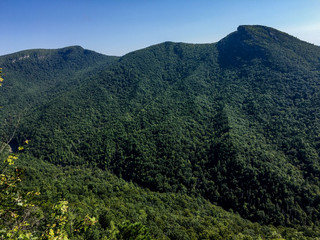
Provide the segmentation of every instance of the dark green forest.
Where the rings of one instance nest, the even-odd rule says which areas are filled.
[[[33,200],[40,209],[30,221],[42,220],[31,228],[36,236],[45,230],[55,205],[60,201],[68,201],[70,211],[64,228],[70,239],[320,239],[320,70],[320,48],[272,28],[261,26],[240,26],[237,30],[214,44],[192,44],[165,42],[118,57],[102,55],[77,46],[54,50],[29,50],[0,57],[3,81],[0,93],[1,140],[11,148],[2,148],[3,159],[7,159],[8,151],[17,152],[16,169],[22,170],[21,182],[15,188],[18,195],[32,191],[42,193]],[[84,230],[73,231],[86,215],[96,219],[95,224]],[[8,229],[5,222],[0,221],[1,229]]]

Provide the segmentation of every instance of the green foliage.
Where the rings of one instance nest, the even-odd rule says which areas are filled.
[[[23,155],[20,162],[24,167],[28,181],[24,181],[23,191],[36,188],[42,193],[39,197],[42,202],[50,203],[62,197],[69,201],[68,213],[70,213],[65,228],[71,239],[125,239],[129,237],[141,239],[217,239],[250,239],[272,239],[272,235],[294,240],[293,236],[299,236],[295,239],[316,239],[319,234],[319,230],[316,226],[303,229],[284,228],[278,228],[271,226],[262,226],[244,219],[238,215],[224,210],[212,204],[204,198],[177,193],[163,193],[155,192],[139,187],[135,184],[126,182],[107,171],[77,167],[59,167]],[[96,224],[85,231],[83,229],[78,232],[78,228],[85,221],[81,220],[87,215],[95,217]]]
[[[117,57],[105,56],[92,51],[86,50],[78,46],[52,50],[40,49],[23,51],[7,55],[0,56],[0,65],[3,69],[3,73],[6,80],[1,90],[0,99],[0,106],[3,106],[0,116],[3,124],[0,125],[0,136],[2,140],[8,134],[9,128],[25,115],[41,105],[67,91],[82,84],[83,82],[87,81],[100,69],[111,64],[118,59]]]
[[[54,204],[42,203],[37,201],[35,197],[39,196],[41,192],[28,191],[24,191],[19,188],[22,180],[22,170],[15,166],[15,161],[19,158],[15,155],[9,155],[0,166],[1,171],[0,174],[0,239],[37,239],[40,237],[41,239],[56,240],[60,239],[67,240],[73,232],[66,232],[66,223],[71,224],[71,219],[68,210],[68,201],[59,201]],[[95,219],[86,215],[78,224],[76,231],[86,231],[97,222]],[[41,230],[45,227],[45,231]]]
[[[154,238],[185,239],[260,239],[315,239],[319,237],[320,203],[319,157],[320,151],[320,113],[319,108],[320,48],[304,42],[274,29],[261,26],[240,26],[238,30],[215,44],[189,44],[166,42],[125,55],[119,59],[113,58],[108,61],[102,56],[91,53],[86,57],[85,50],[76,47],[53,52],[44,63],[35,57],[42,53],[49,54],[46,50],[31,51],[29,55],[22,53],[13,58],[9,56],[1,57],[7,78],[16,84],[11,87],[24,86],[32,100],[2,87],[3,116],[10,116],[10,109],[20,109],[19,103],[10,101],[17,95],[20,103],[30,102],[31,106],[17,131],[17,137],[10,143],[13,148],[26,139],[32,140],[25,150],[24,157],[47,166],[48,177],[33,165],[27,170],[27,178],[40,188],[45,201],[51,201],[55,198],[68,199],[71,205],[79,205],[81,210],[74,212],[74,221],[81,222],[77,216],[94,216],[99,223],[89,231],[83,232],[81,236],[89,239],[115,238],[134,226],[143,229],[145,225]],[[218,213],[212,202],[243,217],[259,224],[255,225],[233,214]],[[26,79],[32,71],[33,76],[28,88],[20,79]],[[10,124],[3,128],[3,134],[13,129]],[[98,208],[109,214],[102,216],[96,212]],[[127,228],[120,224],[129,221]],[[74,224],[67,225],[67,229],[73,228]],[[55,168],[48,163],[60,166]],[[135,183],[147,190],[142,190]]]
[[[41,220],[43,214],[41,210],[36,205],[35,207],[33,197],[40,194],[37,192],[27,192],[21,193],[16,189],[21,181],[21,177],[22,171],[18,168],[14,167],[15,161],[18,157],[15,155],[9,155],[2,163],[0,166],[1,171],[0,174],[0,239],[34,239],[33,229],[35,229]]]
[[[2,85],[2,83],[4,79],[2,77],[2,68],[0,68],[0,88]]]
[[[128,221],[121,223],[119,226],[119,231],[116,238],[120,240],[151,240],[151,237],[149,232],[147,228],[139,222],[132,224],[129,222]]]

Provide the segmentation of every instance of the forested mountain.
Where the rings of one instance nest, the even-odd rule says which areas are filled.
[[[3,69],[3,74],[6,80],[6,83],[1,90],[0,100],[0,104],[3,108],[0,114],[3,119],[7,119],[10,124],[18,120],[10,120],[14,116],[19,116],[19,118],[35,107],[39,106],[44,103],[62,93],[80,84],[85,80],[83,76],[87,77],[96,73],[100,68],[105,67],[118,59],[117,57],[106,56],[92,51],[86,50],[78,46],[74,46],[60,49],[42,49],[28,50],[3,56],[0,56],[0,65]],[[0,127],[7,128],[6,123]]]
[[[91,187],[83,180],[79,180],[88,192],[99,199],[99,207],[112,206],[106,189],[116,181],[130,182],[131,195],[139,194],[162,198],[169,202],[174,198],[187,198],[194,207],[184,205],[186,209],[192,208],[189,217],[194,220],[189,229],[180,220],[172,222],[174,226],[172,232],[168,231],[167,225],[156,228],[156,216],[148,211],[142,223],[151,228],[155,238],[186,239],[230,239],[234,238],[243,239],[277,239],[272,230],[289,239],[315,239],[319,237],[320,203],[320,121],[320,47],[307,43],[280,31],[264,26],[240,26],[237,30],[218,42],[211,44],[191,44],[166,42],[130,53],[120,58],[108,57],[77,47],[54,50],[32,50],[7,56],[0,57],[0,64],[9,83],[1,91],[1,115],[8,116],[5,109],[21,109],[25,103],[31,102],[31,107],[26,111],[12,143],[21,145],[26,139],[31,140],[21,157],[62,172],[64,181],[70,181],[70,192],[55,189],[46,195],[49,200],[54,192],[64,192],[62,196],[80,204],[93,204],[76,197],[74,174],[86,175],[88,171],[93,173]],[[205,205],[210,210],[213,204],[237,213],[243,218],[259,223],[255,227],[238,216],[221,212],[234,226],[225,236],[214,224],[223,220],[216,218],[208,225],[209,213],[196,214]],[[174,203],[159,210],[159,214],[175,209],[181,203]],[[124,218],[137,221],[130,209]],[[279,228],[270,229],[261,225],[273,225]],[[133,202],[138,206],[141,198]],[[34,168],[25,166],[27,172]],[[38,169],[33,174],[41,176]],[[24,88],[24,94],[16,94]],[[37,185],[31,181],[29,187]],[[110,210],[115,216],[117,210]]]

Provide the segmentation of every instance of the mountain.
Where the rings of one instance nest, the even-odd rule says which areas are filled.
[[[263,26],[240,26],[237,30],[218,42],[211,44],[191,44],[166,42],[130,53],[120,58],[109,58],[91,53],[99,64],[87,68],[84,62],[82,68],[69,59],[59,73],[62,77],[68,72],[72,83],[52,97],[51,93],[59,84],[44,91],[45,99],[29,111],[22,120],[14,142],[21,144],[26,139],[31,140],[23,155],[63,167],[98,168],[146,189],[165,194],[186,194],[195,198],[203,198],[228,210],[239,213],[241,217],[265,225],[285,226],[299,229],[309,238],[318,238],[320,198],[319,164],[320,144],[319,108],[320,72],[320,47],[307,43],[275,29]],[[30,66],[22,66],[18,73],[30,71]],[[46,70],[56,72],[54,67]],[[74,69],[75,75],[69,68]]]
[[[7,94],[15,95],[13,94],[15,93],[24,100],[26,95],[29,98],[37,98],[37,102],[41,99],[38,95],[51,95],[59,93],[65,88],[79,84],[82,80],[83,76],[80,74],[92,74],[92,72],[96,72],[100,67],[108,65],[118,59],[117,57],[106,56],[89,50],[86,50],[78,46],[73,46],[60,49],[54,49],[48,50],[44,49],[28,50],[3,56],[0,57],[0,63],[4,70],[3,73],[7,80],[2,93],[10,103],[16,104],[15,98],[7,99]],[[30,88],[34,91],[25,93],[27,90],[31,91]],[[16,91],[12,93],[12,87]],[[19,95],[15,92],[19,90]]]
[[[0,104],[4,109],[0,113],[2,119],[10,119],[14,117],[19,118],[29,110],[40,105],[62,93],[78,85],[82,84],[83,78],[87,79],[102,67],[105,67],[118,59],[117,57],[107,56],[88,50],[86,50],[78,46],[73,46],[60,49],[42,49],[28,50],[3,56],[0,56],[0,64],[3,68],[3,72],[6,82],[1,90],[0,100]],[[3,125],[4,129],[7,126]]]

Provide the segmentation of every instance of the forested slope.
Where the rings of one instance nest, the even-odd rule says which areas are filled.
[[[38,191],[42,193],[37,197],[37,201],[45,203],[43,211],[49,212],[53,211],[48,207],[59,199],[65,199],[69,201],[69,209],[71,216],[66,229],[71,239],[182,239],[219,239],[223,240],[232,239],[299,239],[314,240],[320,233],[318,229],[304,226],[296,226],[296,228],[265,226],[245,220],[238,215],[224,210],[199,196],[195,197],[180,193],[159,193],[144,189],[131,182],[127,182],[115,176],[108,171],[95,168],[71,167],[70,166],[62,168],[28,157],[21,160],[22,168],[25,172],[27,183],[23,184],[23,191]],[[70,231],[77,221],[87,214],[94,217],[98,221],[85,232],[79,233]],[[136,238],[133,231],[125,237],[125,225],[129,229],[135,226],[146,231],[140,231],[140,238]],[[120,229],[120,233],[117,238],[111,237]],[[43,217],[42,222],[47,223],[47,219]]]
[[[82,82],[33,109],[22,123],[15,140],[20,143],[26,139],[31,139],[25,154],[60,166],[96,167],[156,192],[187,194],[200,197],[238,213],[243,217],[259,223],[296,227],[309,226],[319,227],[320,190],[319,133],[320,48],[268,27],[258,26],[240,26],[236,31],[215,44],[190,44],[166,42],[127,54],[111,65],[107,65],[94,72],[84,72],[81,76]]]
[[[57,97],[60,94],[80,84],[91,75],[95,74],[102,66],[105,67],[118,59],[117,57],[107,56],[88,50],[86,50],[78,46],[73,46],[60,49],[41,49],[27,50],[7,55],[0,56],[0,64],[3,69],[3,75],[6,80],[1,90],[0,101],[0,105],[3,109],[0,113],[1,118],[8,121],[1,126],[2,131],[7,129],[9,125],[14,125],[25,114],[32,109],[45,103],[50,99]]]

